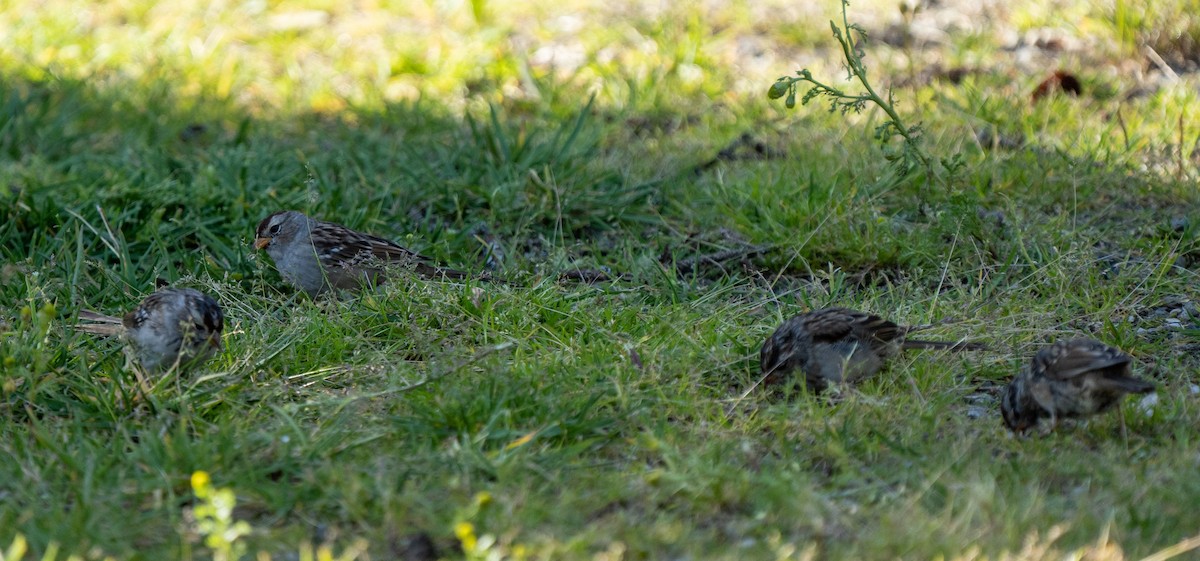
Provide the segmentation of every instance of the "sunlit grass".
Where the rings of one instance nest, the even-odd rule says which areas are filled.
[[[879,114],[832,115],[815,106],[789,111],[764,99],[773,79],[802,67],[842,79],[827,28],[839,5],[819,3],[457,2],[51,2],[0,9],[0,438],[0,540],[7,558],[205,559],[235,545],[203,542],[218,526],[251,530],[230,539],[257,558],[405,558],[532,559],[792,558],[797,559],[1130,559],[1190,547],[1200,486],[1196,477],[1196,265],[1194,79],[1187,75],[1138,97],[1120,68],[1141,56],[1124,47],[1027,53],[1018,33],[1071,23],[1085,41],[1139,41],[1191,20],[1186,2],[1159,4],[1144,19],[1095,4],[1014,4],[928,45],[896,40],[904,22],[894,2],[854,2],[849,12],[875,39],[862,44],[873,81],[896,86],[897,110],[922,125],[929,153],[958,163],[937,191],[895,174],[872,136]],[[984,341],[992,350],[968,355],[910,353],[839,400],[752,392],[760,342],[784,317],[830,303],[860,308],[909,324],[939,323],[936,336]],[[513,281],[452,283],[402,277],[364,294],[314,301],[282,284],[268,258],[248,246],[258,219],[289,207],[387,237],[452,266]],[[1153,408],[1137,404],[1041,438],[1017,440],[1002,429],[995,392],[1042,343],[1081,333],[1121,346],[1137,358],[1136,372],[1161,385]],[[212,292],[226,312],[225,351],[199,371],[138,392],[118,340],[93,338],[70,327],[82,307],[114,313],[133,307],[160,280]],[[1032,88],[1059,67],[1079,73],[1086,92],[1030,102]],[[559,279],[582,268],[617,279],[592,285]],[[985,147],[982,132],[1018,137],[1021,148]],[[217,515],[202,508],[235,497],[237,507]],[[967,69],[957,82],[936,74],[937,67]]]

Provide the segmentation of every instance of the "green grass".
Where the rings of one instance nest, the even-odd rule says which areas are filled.
[[[837,3],[810,9],[781,2],[650,9],[633,2],[593,8],[581,3],[412,3],[354,8],[327,2],[229,5],[222,9],[139,1],[91,6],[63,0],[0,10],[0,373],[0,548],[8,558],[204,559],[221,555],[200,536],[192,474],[201,470],[238,499],[227,520],[249,523],[245,557],[304,558],[322,543],[350,558],[392,559],[412,555],[414,536],[428,536],[444,558],[595,559],[1059,559],[1074,552],[1100,559],[1142,558],[1197,534],[1198,319],[1174,311],[1197,299],[1198,223],[1194,78],[1129,101],[1120,94],[1134,86],[1103,65],[1135,60],[1121,45],[1061,59],[1088,87],[1081,97],[1054,96],[1031,106],[1028,95],[1045,76],[1019,69],[989,34],[951,33],[944,57],[979,68],[957,83],[935,80],[896,90],[900,112],[923,124],[930,153],[964,162],[937,190],[895,175],[872,136],[879,112],[842,117],[811,107],[789,111],[764,99],[773,79],[806,65],[824,80],[841,77],[824,21],[837,16]],[[833,304],[868,310],[908,324],[953,319],[934,334],[987,342],[992,350],[968,355],[911,352],[832,404],[822,397],[745,392],[758,378],[757,352],[765,336],[792,313]],[[399,279],[359,296],[315,301],[282,285],[268,258],[249,247],[255,223],[281,208],[293,208],[393,239],[450,265],[512,279],[513,285]],[[1158,403],[1148,413],[1136,405],[1038,438],[1014,439],[998,419],[998,390],[1043,343],[1084,333],[1119,346],[1137,357],[1136,373],[1159,383]],[[119,344],[72,330],[78,310],[126,311],[154,288],[156,279],[206,290],[226,311],[225,352],[199,370],[139,391]],[[1183,1],[1156,6],[1148,15],[1071,5],[1085,37],[1150,40],[1162,22],[1191,30],[1196,22]],[[866,44],[872,80],[879,86],[909,74],[905,47]],[[728,159],[695,171],[746,131],[781,157]],[[993,24],[1022,30],[1062,24],[1036,6],[1019,4]],[[752,245],[763,250],[679,275],[672,264]],[[982,149],[974,138],[984,128],[1025,137],[1026,149]],[[849,15],[882,32],[895,6],[863,2]],[[607,269],[620,280],[591,285],[558,280],[575,269]]]

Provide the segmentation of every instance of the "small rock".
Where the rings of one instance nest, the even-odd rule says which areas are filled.
[[[1154,412],[1154,409],[1159,400],[1157,393],[1152,393],[1145,396],[1138,402],[1138,406],[1146,416],[1152,416]]]
[[[964,396],[964,401],[970,404],[980,405],[987,404],[991,404],[995,401],[995,397],[989,393],[975,393]],[[990,381],[984,381],[988,385],[987,387],[995,387],[998,391],[1002,389],[1002,387]],[[981,388],[985,387],[985,386],[981,384]]]
[[[1169,317],[1164,322],[1165,326],[1172,329],[1180,329],[1183,327],[1183,323],[1180,319],[1173,317]]]

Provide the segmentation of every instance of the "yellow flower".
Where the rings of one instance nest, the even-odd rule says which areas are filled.
[[[462,545],[464,551],[471,552],[475,550],[477,542],[474,526],[469,522],[460,522],[455,525],[455,533]]]
[[[206,495],[211,484],[211,480],[209,474],[204,471],[195,471],[191,477],[191,484],[196,495],[202,497]]]

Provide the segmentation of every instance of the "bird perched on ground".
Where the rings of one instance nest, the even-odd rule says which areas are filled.
[[[410,266],[421,276],[433,278],[463,279],[469,276],[464,272],[437,266],[430,259],[383,238],[355,231],[339,224],[313,219],[297,211],[279,211],[265,218],[257,226],[254,248],[267,250],[284,280],[314,297],[331,289],[358,289],[365,283],[382,283],[382,274],[389,265]]]
[[[122,335],[129,343],[143,368],[152,373],[163,372],[175,366],[197,366],[222,348],[221,337],[223,329],[224,315],[218,302],[205,293],[189,288],[163,288],[146,297],[134,310],[119,318],[85,310],[80,312],[79,318],[92,322],[78,325],[78,330],[105,335]]]
[[[1052,428],[1061,417],[1082,417],[1105,411],[1116,405],[1126,393],[1148,393],[1156,389],[1153,383],[1134,378],[1130,376],[1131,357],[1119,350],[1092,339],[1079,338],[1054,343],[1040,350],[1007,387],[1001,400],[1001,411],[1004,422],[1010,429],[1019,434],[1035,426],[1041,418],[1050,418]]]
[[[875,315],[839,307],[829,307],[797,315],[784,322],[765,342],[760,353],[760,365],[767,385],[780,382],[797,369],[803,372],[807,387],[815,391],[822,391],[831,384],[854,382],[874,374],[883,367],[885,359],[904,349],[913,348],[925,348],[951,350],[978,350],[984,347],[978,343],[926,341],[907,339],[908,334],[931,326],[901,326]]]

